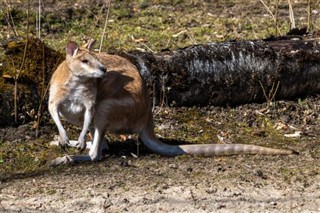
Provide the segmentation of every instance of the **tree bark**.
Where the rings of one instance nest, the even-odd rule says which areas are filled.
[[[137,66],[146,82],[157,104],[164,102],[169,105],[180,106],[229,105],[236,105],[245,103],[271,101],[282,99],[292,99],[318,93],[320,92],[320,46],[319,41],[298,36],[288,36],[254,41],[233,41],[218,43],[201,44],[174,51],[166,51],[154,54],[148,52],[134,51],[126,53],[122,52],[117,54],[127,58]]]

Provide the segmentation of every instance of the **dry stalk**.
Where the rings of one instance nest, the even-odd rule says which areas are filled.
[[[193,35],[191,34],[193,33],[188,32],[186,33],[189,38],[194,46],[195,45],[197,44],[197,43]]]
[[[38,3],[38,23],[37,21],[38,28],[37,26],[38,32],[38,37],[40,40],[41,36],[41,0],[39,0]]]
[[[22,72],[25,63],[26,57],[27,49],[29,41],[28,32],[29,34],[29,16],[30,0],[28,0],[27,13],[27,35],[26,42],[24,48],[23,57],[19,69],[16,69],[15,65],[13,60],[11,58],[12,64],[12,65],[15,71],[14,80],[14,113],[15,121],[17,124],[18,120],[18,105],[17,101],[18,97],[18,81]]]
[[[280,81],[277,82],[276,89],[275,86],[275,82],[273,83],[271,88],[268,94],[268,96],[263,85],[262,84],[262,83],[259,79],[259,83],[263,92],[263,94],[267,102],[267,106],[269,106],[271,102],[273,102],[278,91],[280,83]]]
[[[13,77],[14,81],[14,99],[13,97],[14,101],[14,113],[15,121],[17,124],[18,119],[17,98],[18,85],[17,84],[17,76],[21,75],[20,74],[20,70],[17,70],[14,62],[12,58],[10,56],[10,58],[12,65],[12,66],[15,71],[15,73]]]
[[[307,31],[310,32],[312,31],[311,27],[312,29],[311,23],[312,19],[311,17],[312,9],[311,0],[308,0],[308,8],[307,12],[308,14],[307,23],[308,21],[307,26]]]
[[[94,16],[96,19],[95,23],[96,24],[92,25],[92,32],[93,30],[96,26],[98,26],[100,20],[104,9],[106,6],[106,4],[103,4],[102,7],[101,6],[99,13],[98,11],[98,15],[94,15]],[[93,13],[92,11],[91,13]]]
[[[5,14],[5,18],[12,30],[15,36],[19,36],[14,23],[11,13],[10,8],[10,2],[8,0],[4,1],[6,2],[6,9],[7,9]]]
[[[45,54],[44,43],[43,45],[43,67],[42,71],[43,79],[42,86],[41,97],[38,109],[37,116],[37,120],[35,124],[36,134],[37,139],[39,135],[39,133],[40,123],[42,118],[43,112],[43,105],[45,101],[45,98],[48,92],[50,84],[48,84],[45,88]],[[60,59],[60,57],[56,62],[54,70],[58,67]]]
[[[267,10],[268,12],[272,17],[272,18],[276,24],[276,31],[280,34],[281,34],[279,27],[277,25],[278,25],[278,21],[276,17],[272,12],[270,9],[263,0],[260,0],[260,1]]]
[[[153,114],[155,114],[155,115],[159,114],[164,106],[165,106],[166,102],[166,90],[165,86],[168,76],[162,76],[161,80],[161,84],[160,99],[159,97],[160,101],[159,99],[160,103],[159,110]]]
[[[108,3],[108,8],[106,16],[105,21],[103,32],[101,38],[99,50],[99,54],[101,51],[104,39],[106,36],[106,31],[108,22],[109,16],[110,11],[111,3],[112,0],[109,0]]]
[[[270,101],[271,102],[275,100],[275,96],[278,91],[279,85],[280,85],[280,81],[278,81],[275,89],[274,87],[275,83],[273,83],[272,88],[269,93]]]
[[[152,87],[153,87],[152,90],[152,101],[153,99],[152,104],[152,111],[153,113],[155,109],[156,99],[155,86],[155,82],[153,82]]]
[[[278,14],[279,4],[279,0],[276,0],[276,6],[275,19],[275,23],[276,27],[275,25],[276,31],[276,36],[280,35],[279,34],[278,29]]]
[[[17,104],[18,98],[18,81],[22,72],[23,67],[25,62],[26,55],[28,43],[28,38],[27,38],[24,50],[23,57],[20,67],[20,69],[17,69],[14,62],[11,57],[12,67],[14,68],[15,72],[13,79],[14,79],[14,113],[15,121],[17,124],[18,120],[18,102]]]
[[[138,42],[141,44],[151,52],[154,53],[156,52],[152,50],[149,46],[142,42]]]
[[[296,28],[294,15],[293,8],[291,2],[291,0],[288,0],[289,10],[290,25],[290,29],[292,29]]]
[[[41,97],[37,113],[37,120],[35,125],[36,133],[36,138],[38,138],[39,134],[40,118],[41,120],[42,114],[42,108],[45,96],[49,88],[49,83],[45,89],[45,47],[43,42],[42,51],[42,84]]]
[[[137,151],[136,149],[137,157],[139,157],[140,153],[140,147],[141,143],[139,138],[136,138],[136,144],[135,142],[136,146]]]

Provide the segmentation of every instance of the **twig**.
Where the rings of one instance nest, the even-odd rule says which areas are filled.
[[[27,50],[28,45],[29,41],[29,35],[28,37],[29,31],[29,14],[30,0],[28,0],[27,15],[27,36],[25,45],[23,55],[22,61],[20,65],[20,68],[17,70],[14,64],[14,62],[11,58],[12,64],[13,66],[15,71],[14,80],[14,110],[15,122],[18,122],[18,111],[17,100],[18,94],[17,96],[18,90],[18,81],[25,63]]]
[[[196,40],[195,40],[193,35],[190,33],[188,32],[186,33],[189,38],[193,44],[194,45],[198,44],[197,43]]]
[[[278,14],[279,4],[279,0],[277,0],[276,3],[276,7],[275,18],[276,32],[276,36],[280,35],[279,34],[278,29]]]
[[[14,82],[14,113],[15,121],[17,124],[18,118],[17,102],[17,92],[18,88],[17,81],[17,75],[19,75],[20,73],[20,69],[19,71],[17,70],[14,62],[12,58],[10,56],[10,61],[11,59],[12,66],[15,71],[15,75],[13,76]],[[18,71],[18,74],[17,73]]]
[[[38,37],[40,40],[41,36],[41,0],[39,0],[38,3],[39,4],[38,7]]]
[[[91,15],[93,15],[95,19],[99,19],[99,17],[95,15],[92,11],[85,6],[84,9],[88,11]]]
[[[155,82],[153,82],[152,87],[153,87],[152,92],[152,101],[153,99],[152,104],[152,111],[153,113],[155,109],[156,99],[156,95],[155,88],[156,90],[155,86]]]
[[[276,88],[274,88],[275,84],[274,82],[272,85],[272,87],[268,95],[267,95],[265,90],[263,86],[261,81],[259,79],[259,83],[262,89],[263,93],[264,96],[267,102],[268,107],[269,106],[271,102],[275,99],[275,96],[278,91],[279,85],[280,85],[280,81],[277,82]]]
[[[264,6],[272,17],[276,24],[278,22],[276,18],[270,9],[264,2],[265,1],[261,0],[260,1]],[[278,26],[276,26],[277,28],[277,33],[278,31],[280,35],[281,34],[280,30]]]
[[[37,115],[36,128],[36,138],[38,138],[39,134],[39,130],[40,124],[42,117],[42,109],[45,97],[49,89],[50,84],[48,84],[41,98],[40,103],[38,109]]]
[[[295,24],[295,20],[294,16],[293,9],[291,2],[291,0],[288,0],[289,10],[290,25],[290,29],[294,29],[296,27]]]
[[[268,6],[265,4],[263,0],[260,0],[260,1],[264,6],[272,17],[275,22],[276,20],[276,19],[274,15]]]
[[[160,113],[166,102],[166,92],[165,85],[167,80],[167,76],[165,75],[166,76],[162,76],[161,81],[162,86],[161,84],[160,99],[159,97],[160,104],[159,109],[158,111],[154,113],[156,115]]]
[[[139,138],[136,138],[136,147],[137,151],[136,149],[137,157],[139,157],[140,153],[140,147],[141,143]]]
[[[272,94],[272,98],[271,96],[270,102],[274,100],[275,98],[275,96],[278,91],[279,85],[280,85],[280,81],[278,81],[277,84],[276,88],[273,93],[274,85],[274,84],[273,82],[272,89],[270,92],[270,97]]]
[[[308,17],[307,30],[309,33],[312,29],[311,28],[311,20],[312,22],[311,18],[312,20],[311,15],[312,11],[311,0],[308,0],[308,11],[307,9]]]
[[[145,47],[150,51],[153,53],[154,53],[156,52],[152,50],[149,46],[142,42],[138,42],[141,44]]]
[[[99,54],[101,51],[104,39],[106,32],[107,26],[109,15],[111,5],[111,1],[113,0],[109,0],[108,4],[108,8],[105,21],[104,28],[101,38],[99,50]]]
[[[36,129],[36,138],[38,138],[39,134],[40,123],[42,118],[42,109],[44,101],[49,89],[50,85],[49,83],[46,87],[46,89],[44,91],[41,95],[41,99],[39,105],[37,114]],[[45,67],[44,48],[43,50],[43,82],[43,87],[42,87],[44,90],[44,82],[45,80],[44,76],[45,72]],[[55,65],[54,70],[58,67],[60,59],[60,57],[59,57]],[[44,45],[42,46],[44,47]]]
[[[15,36],[19,36],[14,23],[10,10],[10,5],[8,1],[6,1],[7,10],[6,13],[5,18],[7,21],[9,25],[12,29],[13,32]]]
[[[103,4],[100,9],[100,11],[99,11],[97,16],[93,15],[96,17],[96,21],[94,25],[92,25],[93,29],[97,26],[98,26],[98,24],[99,22],[104,9],[106,6],[106,4]]]
[[[263,93],[264,96],[267,102],[268,102],[268,95],[267,97],[266,92],[263,86],[261,81],[259,79],[259,83],[262,89]]]
[[[36,138],[38,138],[39,133],[39,129],[40,121],[42,114],[42,107],[44,100],[46,94],[49,88],[49,83],[46,88],[45,90],[45,47],[43,42],[42,44],[42,77],[42,84],[41,97],[39,105],[37,114],[36,131]]]

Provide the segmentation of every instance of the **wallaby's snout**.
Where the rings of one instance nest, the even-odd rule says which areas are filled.
[[[106,70],[105,66],[101,66],[100,69],[104,74],[105,75],[106,75],[107,69]]]
[[[107,71],[106,67],[102,64],[99,62],[98,61],[99,65],[96,66],[94,70],[95,71],[93,71],[89,73],[91,74],[87,73],[92,76],[89,76],[95,78],[100,78],[105,76]]]

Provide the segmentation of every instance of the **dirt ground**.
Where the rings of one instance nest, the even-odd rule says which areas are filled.
[[[16,174],[2,174],[0,189],[0,212],[168,212],[320,212],[319,123],[320,97],[313,97],[298,101],[278,101],[278,107],[271,107],[265,112],[265,104],[250,104],[232,108],[224,107],[196,108],[168,108],[156,109],[155,117],[158,136],[168,143],[184,143],[183,141],[201,142],[208,137],[205,133],[209,133],[213,143],[222,143],[217,140],[217,135],[232,143],[237,141],[281,148],[289,148],[298,151],[300,155],[284,156],[257,156],[253,155],[206,158],[194,156],[164,157],[151,153],[141,146],[138,158],[130,153],[136,153],[136,146],[132,139],[125,142],[118,141],[109,145],[111,150],[101,162],[79,164],[49,168],[46,163],[36,171]],[[8,127],[4,135],[5,140],[14,139]],[[49,140],[56,131],[52,129],[45,134],[45,140]],[[300,137],[294,137],[297,130],[301,130]],[[200,126],[207,122],[210,127]],[[264,126],[267,120],[271,127]],[[283,124],[279,129],[279,123]],[[213,129],[218,133],[212,133]]]
[[[276,157],[247,156],[211,159],[190,157],[180,158],[165,158],[154,155],[144,156],[138,159],[110,158],[98,163],[89,164],[70,167],[58,172],[53,170],[48,173],[7,181],[1,184],[1,202],[0,211],[5,212],[103,212],[236,212],[320,212],[320,178],[318,166],[318,159],[314,159],[307,154],[300,155],[302,156]],[[314,165],[309,169],[305,170],[304,165]]]

